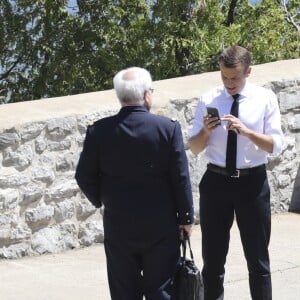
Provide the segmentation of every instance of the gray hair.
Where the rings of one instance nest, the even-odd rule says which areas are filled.
[[[152,86],[152,81],[150,73],[145,69],[137,67],[133,67],[126,69],[122,70],[115,75],[113,79],[113,83],[117,96],[121,103],[126,104],[136,104],[140,105],[143,104],[145,91],[148,91]]]

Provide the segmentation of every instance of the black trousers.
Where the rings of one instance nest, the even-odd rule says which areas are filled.
[[[271,224],[270,193],[266,171],[237,178],[232,178],[207,170],[204,175],[200,183],[199,189],[200,193],[200,222],[202,233],[203,277],[205,289],[205,300],[220,300],[224,298],[224,289],[223,285],[225,272],[225,264],[229,246],[230,235],[230,231],[235,215],[240,234],[249,273],[249,282],[251,295],[253,300],[272,300],[272,293],[270,267],[268,247],[270,238]]]
[[[121,235],[117,236],[110,235],[104,242],[105,250],[107,261],[107,268],[111,299],[114,300],[142,300],[144,295],[146,300],[168,300],[172,299],[173,285],[172,281],[180,254],[178,226],[176,224],[176,228],[166,234],[157,233],[155,239],[150,236],[145,236],[141,239],[133,239],[127,238]]]

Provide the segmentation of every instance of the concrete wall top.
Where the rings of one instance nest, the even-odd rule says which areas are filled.
[[[81,114],[90,114],[96,111],[114,110],[119,108],[120,106],[113,90],[102,91],[61,97],[15,103],[0,105],[0,130],[8,129],[13,127],[17,127],[23,124],[31,122],[43,121],[48,119]],[[153,108],[164,107],[171,99],[188,99],[197,97],[204,92],[221,83],[219,71],[206,73],[157,81],[153,84],[155,91]],[[269,82],[274,81],[300,79],[300,59],[294,59],[274,62],[260,65],[253,66],[249,81],[262,85]]]

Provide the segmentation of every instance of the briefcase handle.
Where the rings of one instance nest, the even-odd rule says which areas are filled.
[[[194,258],[193,253],[191,247],[191,243],[190,238],[188,234],[184,229],[183,232],[183,239],[181,240],[182,252],[184,259],[186,258],[186,252],[187,246],[186,244],[188,243],[190,253],[190,257],[193,262],[194,260]]]

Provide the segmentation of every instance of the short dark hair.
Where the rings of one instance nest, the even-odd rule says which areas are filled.
[[[237,66],[240,63],[244,65],[246,70],[248,69],[251,63],[251,55],[249,51],[247,49],[240,46],[235,45],[225,49],[221,54],[219,57],[219,63],[223,63],[225,67],[229,68],[233,68]]]

